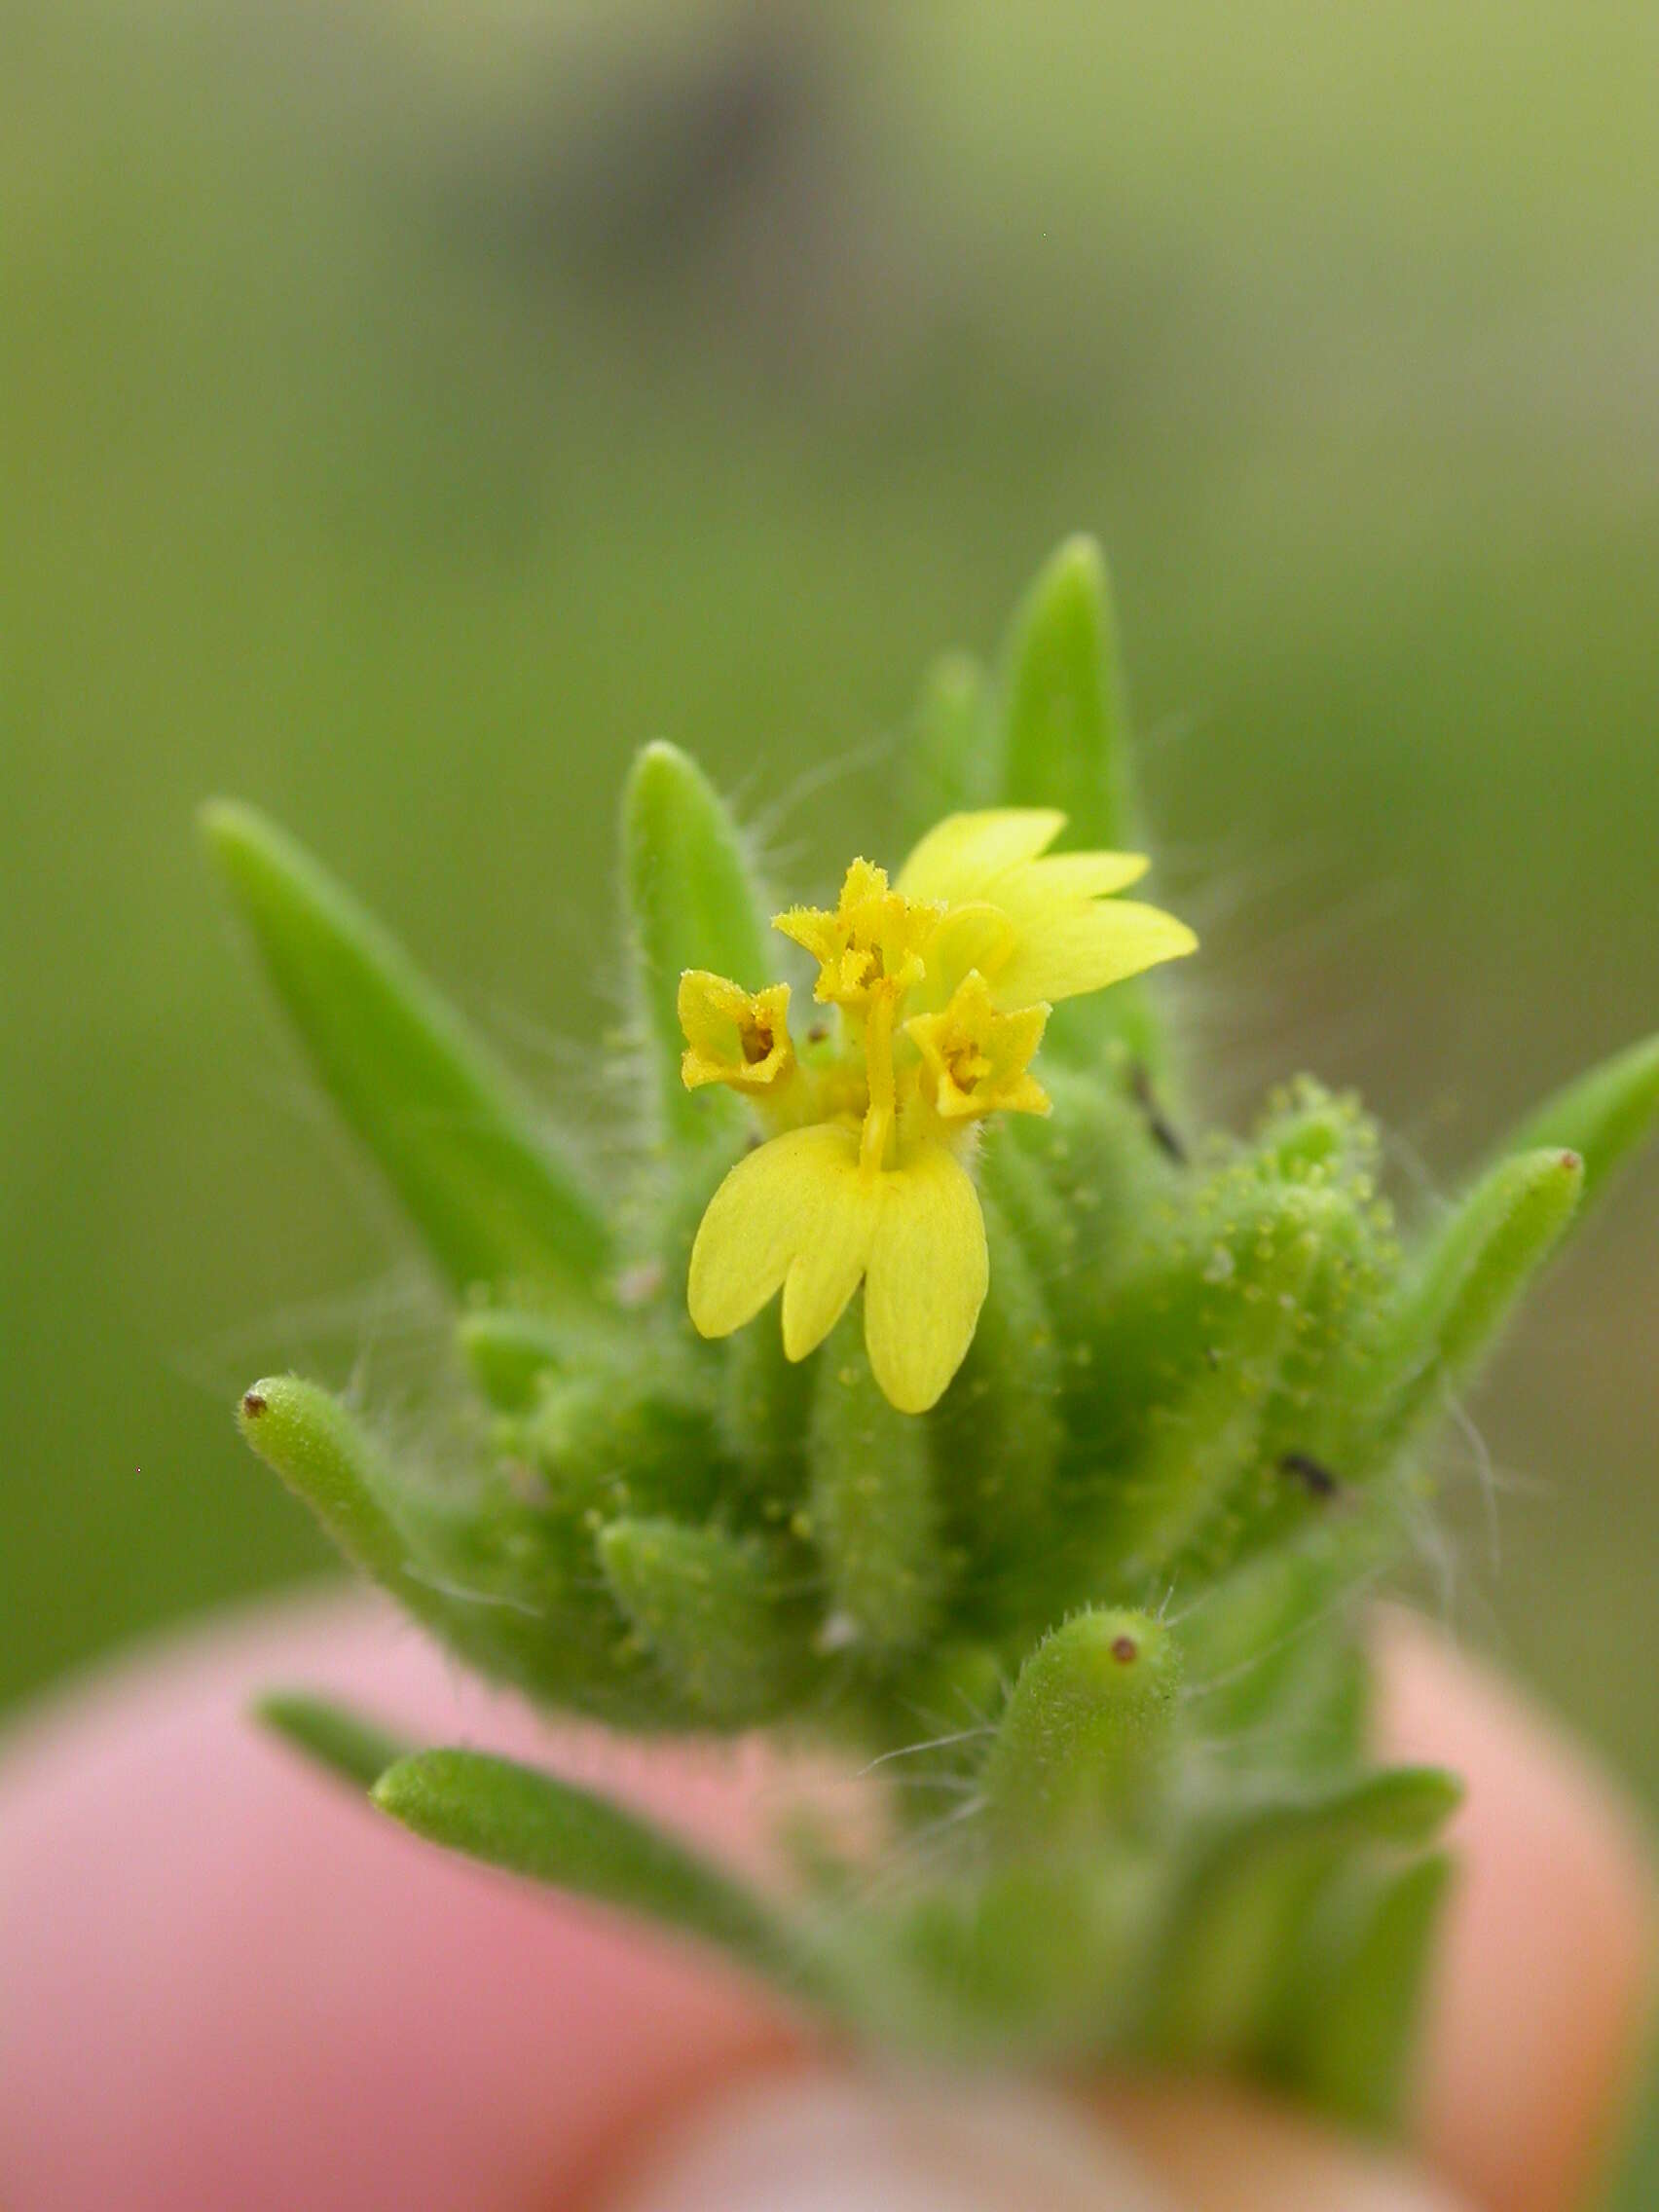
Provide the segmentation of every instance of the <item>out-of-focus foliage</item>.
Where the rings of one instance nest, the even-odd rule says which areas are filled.
[[[1294,1058],[1362,1086],[1438,1179],[1471,1135],[1653,1019],[1659,542],[1653,18],[1612,4],[1328,12],[1311,6],[773,11],[764,44],[725,6],[133,10],[5,0],[1,121],[0,863],[4,867],[0,1694],[15,1693],[132,1629],[319,1560],[295,1516],[246,1469],[222,1409],[253,1351],[410,1388],[426,1346],[424,1294],[372,1190],[268,1060],[269,1019],[244,987],[190,848],[190,810],[205,789],[242,790],[310,832],[538,1083],[564,1055],[523,1014],[578,1035],[609,1015],[603,854],[628,751],[665,733],[770,805],[802,868],[829,867],[859,819],[860,749],[884,750],[907,705],[916,638],[985,635],[1044,546],[1082,519],[1111,542],[1157,812],[1227,894],[1200,915],[1238,1100]],[[1650,1281],[1652,1170],[1560,1275],[1484,1417],[1500,1483],[1502,1574],[1491,1574],[1474,1452],[1453,1599],[1659,1788],[1659,1714],[1636,1680],[1659,1544]],[[845,746],[849,774],[800,801],[805,764]]]

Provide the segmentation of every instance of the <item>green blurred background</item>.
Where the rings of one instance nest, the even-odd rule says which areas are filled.
[[[292,8],[2,0],[0,868],[4,878],[0,1704],[152,1625],[325,1564],[303,1519],[236,1442],[228,1407],[252,1373],[292,1361],[398,1394],[431,1341],[419,1267],[304,1085],[197,862],[191,810],[215,790],[266,804],[353,883],[545,1088],[591,1104],[590,1041],[616,1005],[609,841],[627,754],[659,733],[697,750],[814,877],[878,820],[921,664],[946,642],[984,646],[1052,540],[1092,527],[1114,554],[1166,894],[1207,928],[1193,1014],[1227,1113],[1297,1064],[1362,1086],[1398,1133],[1397,1189],[1419,1206],[1532,1094],[1659,1019],[1659,13],[1588,0],[1324,10],[1308,0],[985,8],[379,0]],[[1502,1548],[1494,1559],[1476,1451],[1455,1479],[1438,1595],[1459,1631],[1505,1653],[1659,1802],[1653,1619],[1659,1558],[1659,1174],[1650,1162],[1552,1281],[1482,1404]]]

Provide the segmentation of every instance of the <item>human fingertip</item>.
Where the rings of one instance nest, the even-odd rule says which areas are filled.
[[[605,2212],[1186,2212],[1181,2200],[1157,2186],[1127,2151],[1056,2095],[1019,2086],[919,2081],[878,2083],[868,2076],[813,2074],[751,2083],[730,2092],[673,2135],[605,2206]]]
[[[1115,2134],[1169,2191],[1184,2212],[1461,2212],[1464,2200],[1390,2149],[1358,2142],[1304,2114],[1218,2083],[1120,2087],[1102,2099],[1102,2109]]]

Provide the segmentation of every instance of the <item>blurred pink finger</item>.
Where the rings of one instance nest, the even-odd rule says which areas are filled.
[[[752,1789],[734,1764],[608,1753],[588,1736],[551,1737],[521,1710],[458,1679],[431,1647],[379,1604],[354,1598],[295,1604],[192,1639],[45,1712],[0,1753],[0,2197],[9,2212],[448,2212],[569,2204],[610,2144],[713,2081],[785,2049],[787,2026],[717,1962],[455,1860],[412,1839],[247,1722],[249,1695],[276,1682],[328,1690],[429,1740],[480,1742],[591,1774],[599,1763],[637,1799],[672,1800],[677,1820],[753,1845]]]
[[[1598,2172],[1614,2148],[1652,2005],[1658,1938],[1650,1851],[1629,1805],[1592,1761],[1494,1677],[1461,1659],[1408,1615],[1388,1612],[1380,1621],[1383,1748],[1397,1756],[1440,1760],[1463,1776],[1468,1795],[1453,1833],[1461,1863],[1425,2055],[1421,2132],[1429,2157],[1474,2200],[1497,2212],[1563,2212],[1592,2200]]]

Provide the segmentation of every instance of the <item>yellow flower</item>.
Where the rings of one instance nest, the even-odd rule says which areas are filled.
[[[886,871],[859,859],[849,867],[836,909],[792,908],[774,918],[773,927],[813,954],[822,968],[814,995],[823,1002],[862,1008],[882,988],[906,989],[925,975],[922,953],[943,910],[890,891]]]
[[[794,1056],[788,1025],[790,986],[780,983],[754,995],[723,977],[705,971],[687,971],[682,976],[678,996],[679,1018],[688,1044],[682,1059],[682,1076],[687,1089],[721,1082],[746,1092],[771,1088],[793,1070]]]
[[[819,961],[815,997],[834,1010],[834,1026],[797,1063],[788,1037],[786,986],[752,996],[720,977],[689,971],[680,987],[686,1085],[724,1082],[793,1124],[733,1166],[707,1208],[692,1249],[688,1284],[689,1315],[702,1335],[719,1338],[744,1325],[781,1289],[784,1351],[796,1361],[820,1346],[863,1283],[866,1344],[879,1386],[902,1412],[924,1412],[941,1396],[971,1345],[989,1278],[984,1226],[971,1171],[977,1124],[994,1111],[1047,1112],[1050,1101],[1030,1070],[1052,1001],[1098,989],[1195,948],[1193,933],[1157,909],[1111,898],[1145,872],[1144,859],[1105,853],[1047,854],[1065,818],[1042,809],[953,815],[924,837],[891,885],[885,871],[860,859],[849,868],[834,909],[790,908],[773,925]],[[789,1078],[788,1108],[775,1088]]]
[[[920,1051],[934,1110],[946,1121],[981,1116],[996,1110],[1048,1113],[1051,1101],[1028,1071],[1051,1011],[1045,1003],[1005,1015],[995,1012],[986,980],[975,970],[968,974],[941,1014],[915,1015],[903,1026]]]

